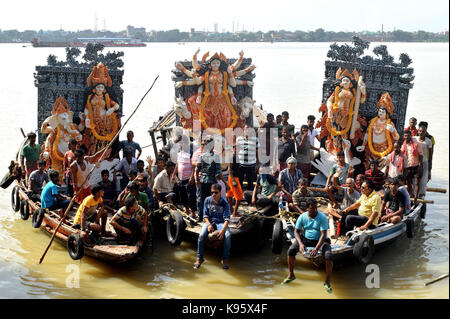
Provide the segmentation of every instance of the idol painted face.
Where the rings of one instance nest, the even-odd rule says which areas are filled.
[[[386,119],[386,111],[382,108],[380,108],[378,112],[378,117],[383,120]]]
[[[101,94],[102,94],[105,88],[103,84],[100,84],[96,86],[95,89],[96,93],[100,95]]]
[[[213,71],[218,71],[218,70],[220,66],[220,60],[215,60],[211,61],[211,67]]]
[[[350,79],[346,77],[344,77],[341,82],[341,84],[343,88],[348,89],[350,87],[350,83],[351,83]]]

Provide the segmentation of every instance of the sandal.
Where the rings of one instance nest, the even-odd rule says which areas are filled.
[[[295,278],[291,278],[287,277],[288,278],[285,278],[283,282],[280,284],[287,284],[291,282],[297,278],[293,277]]]
[[[201,260],[197,260],[194,265],[193,268],[195,269],[199,269],[201,265],[204,261],[204,259],[199,259]]]
[[[220,262],[222,263],[222,267],[224,270],[228,270],[229,268],[229,267],[226,263],[225,265],[223,260]]]
[[[323,285],[326,292],[328,293],[332,293],[332,288],[330,284],[323,283],[325,284]]]

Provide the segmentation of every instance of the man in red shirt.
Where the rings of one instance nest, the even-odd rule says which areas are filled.
[[[365,179],[370,180],[373,182],[375,191],[377,191],[381,190],[385,182],[385,175],[382,171],[378,169],[378,161],[376,160],[370,160],[369,165],[369,170],[366,170],[365,175]]]
[[[405,176],[407,184],[408,191],[411,197],[412,195],[412,182],[414,179],[414,188],[415,194],[414,201],[416,201],[418,196],[419,181],[422,175],[423,165],[422,167],[423,159],[423,152],[422,145],[414,140],[411,136],[411,131],[405,130],[403,134],[404,140],[401,150],[406,156],[407,160],[407,165],[405,171]]]
[[[418,134],[418,129],[416,127],[417,123],[417,119],[415,117],[411,117],[409,120],[409,126],[404,129],[407,130],[411,131],[411,136],[417,136]]]

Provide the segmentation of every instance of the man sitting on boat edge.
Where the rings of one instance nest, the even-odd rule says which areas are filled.
[[[45,170],[47,164],[45,160],[39,160],[38,163],[38,169],[34,171],[30,174],[28,184],[28,188],[31,193],[31,199],[35,201],[40,200],[40,198],[44,184],[49,182],[49,178],[48,174]]]
[[[370,229],[375,228],[378,223],[379,218],[381,210],[381,197],[375,192],[373,183],[369,180],[365,180],[361,186],[361,197],[353,204],[343,210],[342,212],[344,215],[342,221],[344,225],[346,229],[353,230],[354,226],[358,226],[360,230]],[[358,208],[358,215],[356,216],[347,214],[350,212]]]
[[[137,244],[139,248],[143,245],[142,232],[141,230],[143,225],[141,222],[145,214],[145,210],[138,203],[135,197],[134,196],[126,198],[124,206],[118,210],[111,220],[110,223],[116,232],[118,241],[120,243],[126,243],[130,245],[134,245]]]
[[[320,248],[326,266],[326,278],[324,283],[324,287],[327,292],[331,294],[332,290],[330,283],[330,280],[333,267],[331,246],[330,245],[330,240],[327,236],[327,231],[329,227],[328,219],[324,213],[317,210],[317,202],[314,197],[307,200],[307,212],[302,214],[297,220],[294,232],[295,240],[290,247],[288,251],[288,263],[289,275],[283,282],[284,285],[296,279],[294,272],[295,256],[299,251],[304,256],[306,252],[305,247],[315,247],[309,251],[309,256],[314,257]]]
[[[92,187],[91,194],[84,199],[81,205],[80,205],[74,218],[74,228],[81,229],[81,237],[86,245],[89,246],[91,245],[88,234],[90,231],[104,237],[106,233],[107,211],[103,208],[103,198],[104,192],[102,186],[97,184]]]
[[[221,185],[217,183],[211,185],[211,193],[212,195],[206,198],[204,204],[203,218],[204,222],[198,238],[197,260],[194,265],[194,269],[198,269],[204,261],[203,254],[205,241],[208,233],[212,233],[216,230],[219,230],[218,238],[220,240],[224,239],[223,255],[222,260],[223,269],[229,269],[228,263],[230,248],[231,250],[231,234],[228,226],[230,219],[230,207],[227,201],[221,197]]]
[[[59,173],[56,171],[51,169],[49,172],[50,182],[46,184],[41,194],[41,207],[46,209],[53,210],[61,209],[64,211],[59,215],[62,217],[64,212],[67,208],[70,203],[70,198],[64,195],[59,194],[58,190],[59,182]]]
[[[382,204],[382,213],[384,212],[381,218],[381,222],[387,222],[395,224],[400,223],[402,219],[405,212],[405,206],[406,200],[404,195],[399,189],[399,180],[396,178],[390,178],[390,177],[386,179],[386,183],[390,189],[385,192]]]

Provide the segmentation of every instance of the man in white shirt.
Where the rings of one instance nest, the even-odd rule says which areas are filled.
[[[174,189],[175,185],[178,181],[178,177],[173,174],[175,167],[175,163],[168,161],[164,170],[159,173],[156,177],[154,183],[153,189],[154,195],[158,202],[159,206],[167,202],[168,198],[165,197],[168,195],[174,196]]]
[[[307,118],[308,132],[308,136],[310,140],[310,148],[311,160],[313,160],[319,150],[320,149],[316,147],[316,140],[318,141],[320,146],[320,141],[318,137],[319,135],[318,131],[314,128],[315,119],[316,119],[314,115],[309,115]]]

